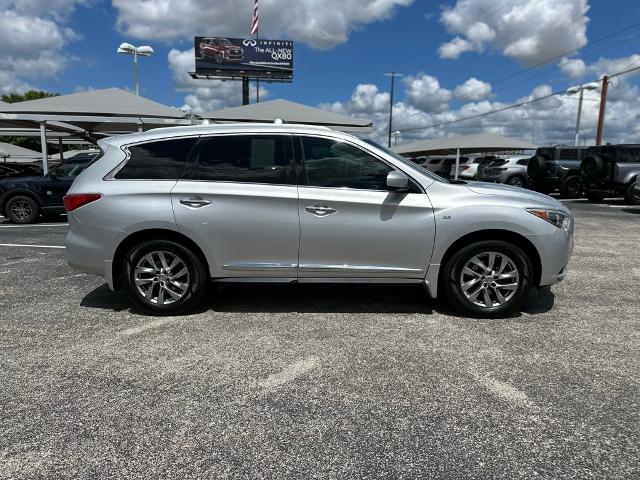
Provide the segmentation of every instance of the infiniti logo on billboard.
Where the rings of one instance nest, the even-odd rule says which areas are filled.
[[[243,40],[243,45],[246,46],[250,46],[254,47],[258,44],[257,43],[255,40],[251,39],[247,39]]]

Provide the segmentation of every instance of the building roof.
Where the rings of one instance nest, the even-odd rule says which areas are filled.
[[[281,119],[287,123],[315,125],[320,125],[343,130],[360,130],[369,129],[372,125],[372,121],[343,115],[282,99],[277,99],[258,103],[214,111],[202,115],[203,118],[220,122],[261,122],[270,123],[277,119]]]
[[[458,148],[463,153],[523,150],[536,149],[537,145],[521,140],[507,137],[493,133],[482,133],[470,135],[423,140],[416,142],[394,146],[391,150],[404,155],[434,154],[437,153],[454,153]]]

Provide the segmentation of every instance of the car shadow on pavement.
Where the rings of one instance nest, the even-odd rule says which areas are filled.
[[[461,316],[443,301],[430,299],[421,285],[373,284],[274,284],[242,283],[222,284],[217,283],[210,287],[200,308],[195,313],[214,312],[237,313],[360,313],[417,314],[430,315],[436,313],[448,316]],[[111,292],[105,283],[87,294],[81,301],[81,306],[116,311],[133,311],[124,291]],[[533,291],[521,310],[523,313],[536,314],[547,312],[554,306],[554,294],[547,288]],[[517,311],[508,318],[518,318],[523,314]]]
[[[638,208],[623,208],[622,211],[626,213],[635,214],[640,214],[640,207]]]

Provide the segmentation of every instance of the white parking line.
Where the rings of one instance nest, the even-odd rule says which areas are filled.
[[[0,243],[0,246],[9,247],[25,247],[40,248],[61,249],[65,249],[65,246],[60,246],[40,245],[18,244],[10,244]]]
[[[27,228],[48,227],[68,227],[68,224],[33,224],[29,225],[0,225],[0,229],[3,228]]]

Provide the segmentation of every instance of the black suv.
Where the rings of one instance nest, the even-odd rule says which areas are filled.
[[[98,153],[79,154],[64,161],[52,169],[47,176],[28,176],[11,178],[0,181],[0,213],[14,223],[34,223],[38,218],[39,214],[59,214],[64,213],[63,197],[68,191],[77,175],[96,159]]]
[[[35,165],[28,163],[8,163],[0,163],[0,180],[3,180],[9,178],[29,176],[42,175],[42,169]]]
[[[548,194],[558,189],[564,198],[578,198],[581,193],[580,164],[586,153],[587,147],[554,146],[556,147],[542,147],[537,149],[535,154],[528,163],[527,171],[531,185],[534,190]]]
[[[587,198],[593,202],[598,202],[608,197],[618,197],[623,196],[627,203],[636,205],[640,204],[640,200],[634,193],[635,180],[640,177],[640,144],[620,144],[618,145],[607,145],[590,147],[580,169],[583,184]]]

